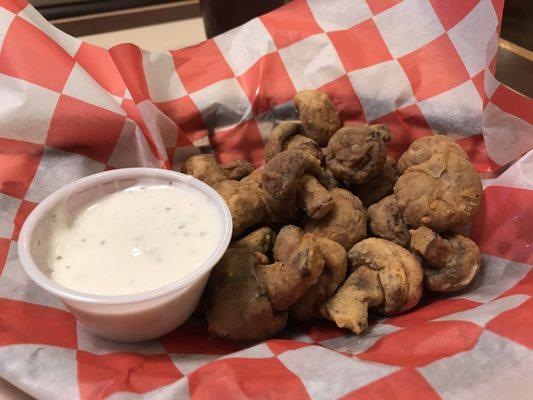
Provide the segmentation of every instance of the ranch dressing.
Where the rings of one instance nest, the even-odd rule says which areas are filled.
[[[51,279],[61,285],[81,292],[104,295],[121,295],[142,292],[162,287],[190,274],[204,262],[215,250],[222,237],[221,217],[214,203],[203,193],[185,184],[175,183],[167,185],[149,186],[139,185],[107,195],[79,210],[75,215],[69,216],[59,208],[52,210],[46,223],[45,234],[38,244],[44,246],[45,271]]]

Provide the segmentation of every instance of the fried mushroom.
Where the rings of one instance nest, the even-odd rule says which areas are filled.
[[[383,171],[377,176],[366,183],[359,185],[354,185],[350,187],[350,190],[362,201],[364,206],[368,207],[373,204],[392,193],[393,193],[393,189],[398,177],[398,173],[396,169],[396,163],[392,158],[387,158],[385,164]]]
[[[371,233],[375,236],[389,240],[404,247],[409,244],[410,236],[408,227],[403,218],[394,195],[390,195],[382,199],[368,208],[369,225]]]
[[[308,288],[290,308],[291,315],[297,320],[303,321],[315,316],[319,316],[320,307],[336,290],[344,280],[347,268],[347,254],[343,247],[337,243],[322,237],[316,237],[317,242],[320,255],[324,262],[323,269],[315,284]],[[274,260],[285,262],[290,259],[295,252],[303,238],[308,235],[300,227],[293,225],[286,225],[280,231],[273,250]]]
[[[271,228],[267,227],[262,227],[253,231],[247,235],[236,241],[231,244],[231,247],[236,248],[240,248],[245,247],[257,252],[267,255],[271,252],[276,239],[276,234]]]
[[[358,334],[364,331],[368,325],[368,308],[374,308],[386,315],[395,315],[409,310],[419,302],[422,292],[423,271],[420,263],[415,256],[402,247],[392,242],[378,238],[370,238],[357,243],[348,253],[349,265],[351,273],[345,282],[333,296],[324,305],[321,310],[323,316],[333,321],[340,327],[345,327]]]
[[[265,161],[268,162],[273,156],[286,150],[299,150],[307,153],[321,161],[322,159],[322,151],[318,144],[312,139],[301,134],[303,129],[301,123],[291,122],[283,122],[273,129],[265,147]]]
[[[273,247],[273,254],[274,260],[280,261],[288,258],[294,251],[294,250],[298,245],[302,238],[305,233],[300,227],[295,225],[289,224],[281,228],[277,235],[275,243]]]
[[[443,135],[434,135],[432,136],[426,136],[413,141],[407,150],[400,158],[397,164],[397,168],[400,174],[403,174],[409,167],[420,164],[426,161],[435,154],[452,151],[467,159],[469,158],[461,146],[456,143],[453,139]]]
[[[334,206],[328,191],[320,185],[315,176],[319,176],[322,172],[319,161],[305,152],[291,150],[278,153],[263,168],[261,185],[264,193],[264,198],[268,207],[280,220],[289,221],[299,219],[302,208],[312,218],[319,218],[326,214]]]
[[[311,286],[315,285],[324,268],[324,261],[322,257],[318,246],[317,237],[312,234],[304,234],[296,240],[289,239],[288,243],[281,244],[286,238],[286,234],[280,232],[276,240],[274,247],[274,263],[270,265],[264,265],[258,266],[258,275],[265,285],[269,298],[274,310],[285,310],[297,301]]]
[[[245,160],[234,160],[229,163],[221,166],[225,170],[228,172],[228,180],[240,180],[253,172],[254,168],[253,164]]]
[[[252,186],[252,185],[233,180],[228,180],[216,183],[213,187],[221,196],[227,204],[232,216],[233,226],[233,232],[232,237],[238,237],[246,230],[257,225],[264,218],[265,212],[265,205],[257,189]]]
[[[322,149],[320,147],[315,141],[308,137],[301,135],[297,135],[288,141],[286,146],[286,150],[297,150],[306,152],[312,156],[316,158],[321,162],[323,157]]]
[[[481,259],[479,247],[470,239],[456,233],[446,233],[441,236],[432,231],[426,227],[421,227],[412,232],[411,247],[425,262],[424,274],[426,287],[435,292],[450,292],[462,290],[473,282],[479,271],[481,266]]]
[[[425,225],[437,232],[446,231],[470,222],[478,212],[480,206],[482,191],[481,181],[473,166],[466,158],[454,151],[449,151],[435,154],[426,161],[408,168],[398,179],[394,187],[394,192],[404,219],[409,226],[414,227]]]
[[[183,167],[182,172],[186,174],[191,175],[209,185],[212,186],[220,182],[227,180],[239,180],[248,175],[254,171],[254,166],[249,162],[245,160],[234,160],[225,165],[222,165],[217,162],[215,156],[211,154],[200,154],[188,158]]]
[[[256,270],[259,257],[251,250],[246,248],[228,249],[222,258],[212,271],[204,295],[204,307],[209,331],[221,337],[236,341],[249,340],[260,340],[274,335],[284,328],[287,320],[287,312],[277,312],[273,310],[264,284],[257,275]]]
[[[260,225],[265,226],[276,229],[283,225],[284,221],[287,218],[283,215],[279,215],[274,212],[269,206],[265,199],[265,195],[262,186],[262,178],[263,168],[254,170],[250,175],[244,177],[241,181],[241,183],[249,185],[255,190],[258,195],[262,200],[264,204],[265,213],[263,219],[260,223]]]
[[[263,168],[258,168],[260,169],[256,169],[248,175],[242,178],[241,181],[242,183],[249,184],[253,186],[257,189],[261,189],[262,185],[262,176]]]
[[[313,140],[321,146],[326,146],[330,138],[340,127],[340,121],[338,113],[334,105],[326,94],[315,90],[305,90],[297,93],[293,100],[299,115],[299,118],[303,123],[305,135]]]
[[[333,206],[333,201],[327,189],[323,187],[316,177],[308,174],[304,174],[301,179],[300,187],[298,192],[297,201],[300,207],[304,209],[305,213],[310,217],[314,219],[319,219],[323,217],[328,213],[329,213]]]
[[[323,317],[332,321],[340,328],[346,328],[357,334],[361,334],[368,326],[368,309],[377,307],[383,303],[384,296],[380,284],[378,273],[374,270],[366,266],[362,266],[348,276],[345,282],[338,290],[321,308],[321,313]]]
[[[366,232],[367,216],[366,211],[359,199],[350,192],[344,189],[336,188],[329,192],[334,204],[330,212],[321,219],[316,220],[309,218],[305,218],[303,222],[303,227],[306,232],[311,232],[337,242],[347,250],[351,248],[354,244],[366,237],[367,231]]]
[[[344,281],[347,269],[347,254],[343,247],[338,243],[323,237],[318,237],[318,243],[321,254],[325,262],[323,272],[319,277],[316,284],[310,287],[295,304],[292,305],[289,310],[291,316],[298,321],[304,321],[314,317],[319,317],[321,307],[335,292]]]
[[[204,296],[204,306],[209,330],[219,336],[238,341],[247,340],[260,340],[274,335],[283,328],[287,320],[287,308],[293,305],[309,288],[314,286],[321,275],[325,264],[318,244],[318,238],[312,234],[305,234],[296,241],[286,243],[291,249],[290,254],[284,252],[282,258],[271,264],[265,255],[248,246],[238,247],[230,247],[211,273]]]
[[[423,226],[415,230],[411,230],[410,247],[416,254],[422,258],[433,268],[440,269],[445,267],[446,263],[450,256],[452,251],[451,243],[430,229],[424,226]]]
[[[334,176],[332,172],[327,168],[323,168],[323,172],[319,178],[320,183],[327,189],[330,190],[339,187],[340,185],[336,178]]]
[[[337,179],[349,185],[362,184],[367,182],[381,174],[385,166],[387,152],[386,148],[386,144],[391,138],[390,132],[385,125],[361,125],[357,126],[347,126],[340,129],[331,137],[325,151],[325,161],[326,165],[332,172]]]
[[[183,167],[183,173],[191,175],[209,185],[212,186],[219,182],[229,179],[229,173],[218,164],[214,155],[210,154],[201,154],[190,157],[185,163]]]

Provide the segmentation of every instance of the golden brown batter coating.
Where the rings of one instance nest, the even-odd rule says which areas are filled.
[[[408,245],[410,240],[410,236],[408,227],[403,218],[394,195],[391,195],[384,198],[378,202],[372,205],[368,209],[369,225],[371,233],[375,236],[389,240],[404,247]]]
[[[402,155],[398,161],[397,168],[400,174],[403,174],[409,167],[420,164],[428,160],[432,156],[437,153],[453,151],[467,159],[469,158],[461,146],[456,143],[453,139],[443,135],[434,135],[432,136],[425,136],[414,141],[409,147],[406,152]]]
[[[221,196],[227,204],[232,216],[233,226],[233,237],[239,236],[246,230],[257,225],[263,218],[265,214],[265,205],[257,190],[251,185],[233,180],[228,180],[216,183],[213,187]]]
[[[331,137],[325,151],[325,162],[327,166],[338,180],[350,185],[363,184],[382,173],[385,165],[387,153],[386,147],[386,143],[391,139],[390,132],[386,126],[382,125],[360,125],[358,126],[346,126],[340,129]]]
[[[212,186],[217,183],[229,179],[228,171],[224,170],[218,163],[213,154],[201,154],[190,157],[185,163],[183,167],[183,172],[186,174],[191,175],[209,185]]]
[[[266,227],[262,227],[253,231],[247,235],[238,240],[231,243],[231,247],[238,248],[245,247],[257,252],[267,255],[270,253],[274,245],[276,238],[276,233],[270,228]]]
[[[265,147],[265,161],[268,162],[273,156],[286,150],[298,150],[306,152],[320,161],[322,160],[322,151],[318,144],[312,139],[301,134],[303,131],[303,127],[301,123],[293,122],[283,122],[275,127],[272,132]]]
[[[308,232],[312,232],[341,244],[344,248],[348,250],[356,243],[366,237],[367,213],[360,200],[350,192],[343,189],[335,188],[330,191],[330,195],[334,203],[334,205],[330,212],[322,219],[316,220],[308,218],[304,219],[303,224],[304,230]]]
[[[384,298],[377,271],[365,266],[361,266],[348,276],[345,282],[331,298],[321,307],[321,312],[324,317],[333,321],[341,328],[346,328],[357,334],[362,333],[368,326],[368,309],[377,307],[382,303]]]
[[[204,304],[209,330],[218,335],[234,340],[259,340],[273,335],[283,328],[287,319],[286,309],[291,306],[312,287],[316,284],[323,271],[325,263],[315,235],[305,234],[294,241],[289,237],[287,243],[278,245],[278,249],[291,248],[290,253],[284,253],[283,258],[271,264],[266,256],[248,247],[230,247],[221,260],[215,267],[210,277],[204,297]],[[282,234],[281,242],[285,240]]]
[[[185,163],[182,170],[186,174],[191,175],[209,185],[212,186],[224,180],[239,180],[248,175],[254,171],[254,166],[249,162],[245,160],[234,160],[225,165],[222,165],[217,162],[215,156],[211,154],[201,154],[190,157]]]
[[[286,309],[297,301],[311,286],[315,285],[324,268],[324,261],[321,254],[316,236],[312,234],[302,234],[293,230],[294,225],[289,228],[281,230],[277,237],[273,252],[275,263],[260,268],[258,272],[266,286],[271,302],[276,310]]]
[[[298,196],[297,200],[300,207],[304,209],[305,213],[310,217],[314,219],[319,219],[324,217],[332,208],[334,204],[327,189],[323,187],[317,179],[313,175],[304,174],[301,179],[301,184],[298,192]]]
[[[250,184],[254,186],[258,189],[261,189],[262,181],[262,176],[263,168],[259,168],[257,169],[256,169],[248,175],[242,178],[241,182],[243,183]]]
[[[357,333],[361,333],[368,325],[368,308],[376,308],[382,313],[388,315],[395,315],[411,309],[419,302],[422,292],[423,271],[420,263],[415,256],[401,246],[386,240],[377,238],[369,238],[358,243],[348,252],[349,266],[352,272],[346,281],[337,292],[322,308],[322,315],[336,322],[339,326],[346,327]]]
[[[413,227],[424,225],[437,232],[445,231],[465,224],[471,221],[479,210],[482,192],[481,180],[470,162],[457,152],[450,151],[436,154],[426,161],[408,168],[395,184],[394,191],[400,209],[407,224]]]
[[[314,285],[310,286],[290,308],[290,312],[295,319],[302,321],[318,315],[321,306],[335,291],[344,280],[346,275],[347,263],[347,254],[343,247],[337,243],[325,238],[319,237],[315,237],[317,242],[319,253],[324,262],[324,266],[322,272]],[[305,233],[300,227],[293,225],[286,225],[279,232],[273,251],[274,261],[287,262],[295,252],[303,238],[310,235]]]
[[[323,172],[321,176],[319,177],[318,178],[320,182],[326,189],[331,190],[331,189],[339,187],[340,185],[336,178],[334,176],[332,172],[327,168],[323,168]]]
[[[312,156],[316,158],[321,162],[323,158],[322,150],[316,142],[310,138],[306,136],[301,135],[297,135],[287,141],[286,146],[286,150],[297,150],[306,152]]]
[[[319,161],[308,154],[300,151],[285,151],[275,155],[264,167],[262,175],[262,186],[265,201],[272,212],[282,221],[291,221],[300,218],[302,208],[314,218],[326,214],[332,206],[331,199],[324,188],[314,179],[308,178],[308,176],[319,176],[322,172]],[[323,203],[317,203],[318,199]]]
[[[273,310],[264,285],[257,275],[256,270],[258,259],[255,253],[249,249],[241,248],[237,249],[228,249],[223,257],[215,267],[210,276],[204,296],[204,305],[209,331],[219,336],[237,341],[248,340],[260,340],[275,335],[285,326],[287,319],[287,312],[277,312]]]
[[[325,302],[330,298],[344,281],[346,276],[347,266],[347,253],[341,245],[333,241],[323,237],[318,237],[318,243],[321,254],[325,262],[323,272],[319,277],[316,284],[309,288],[296,303],[290,307],[290,313],[293,318],[299,321],[304,321],[314,317],[320,316],[320,309]]]
[[[477,245],[471,240],[459,234],[453,232],[444,234],[441,236],[433,232],[428,232],[429,228],[421,227],[412,233],[411,247],[417,254],[421,256],[426,263],[424,270],[425,280],[425,284],[428,289],[437,292],[450,292],[462,290],[473,282],[479,271],[481,266],[481,260],[480,251]]]
[[[274,260],[279,261],[289,258],[291,254],[293,254],[295,248],[297,247],[305,233],[299,226],[293,225],[286,225],[282,227],[278,233],[273,249],[273,256]]]
[[[383,172],[366,183],[359,185],[354,185],[350,187],[350,190],[362,201],[364,206],[368,207],[373,204],[392,193],[393,193],[393,189],[398,177],[398,173],[395,167],[396,163],[392,158],[387,158],[385,164]]]
[[[444,268],[448,259],[450,256],[452,251],[452,247],[449,241],[443,238],[438,234],[427,227],[423,226],[415,230],[411,230],[410,246],[412,250],[432,267],[437,269]]]
[[[278,229],[284,222],[286,216],[280,215],[278,216],[269,206],[265,199],[265,195],[262,186],[262,178],[263,168],[254,170],[250,175],[245,177],[240,181],[243,183],[249,185],[253,188],[263,201],[265,209],[265,214],[263,219],[259,225],[266,226],[272,228]]]
[[[304,90],[296,94],[294,101],[300,119],[304,127],[305,135],[315,141],[321,146],[326,146],[330,138],[340,127],[340,122],[338,113],[334,105],[326,94],[315,90]]]
[[[253,164],[245,160],[234,160],[229,163],[221,166],[221,167],[228,172],[228,180],[240,180],[253,172],[255,168],[254,168]]]

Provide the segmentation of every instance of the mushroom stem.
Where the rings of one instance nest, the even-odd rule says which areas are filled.
[[[301,185],[298,194],[298,201],[300,205],[304,210],[308,216],[314,219],[319,219],[325,216],[333,207],[334,203],[329,193],[319,182],[314,176],[308,174],[304,174],[301,181]]]
[[[314,235],[304,235],[297,248],[295,248],[291,255],[284,259],[269,265],[261,265],[257,266],[257,274],[264,285],[271,303],[274,310],[282,310],[286,309],[296,302],[308,289],[316,283],[325,266]]]
[[[321,312],[324,317],[335,321],[338,326],[347,328],[357,334],[362,333],[368,326],[368,307],[376,307],[382,304],[384,300],[383,294],[379,280],[378,272],[363,265],[353,272],[330,300],[322,307]]]
[[[438,269],[444,268],[451,254],[452,248],[449,241],[445,240],[439,235],[427,227],[423,226],[415,230],[410,230],[411,237],[410,244],[411,249],[419,256],[423,258],[431,267]]]

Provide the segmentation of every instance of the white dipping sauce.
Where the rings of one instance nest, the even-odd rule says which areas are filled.
[[[214,203],[203,193],[185,184],[173,183],[172,185],[144,186],[140,185],[102,197],[96,202],[88,205],[71,217],[59,208],[52,211],[39,245],[46,246],[44,253],[46,273],[58,284],[81,292],[105,295],[121,295],[142,292],[165,286],[193,272],[214,252],[222,237],[222,226],[221,217]]]

